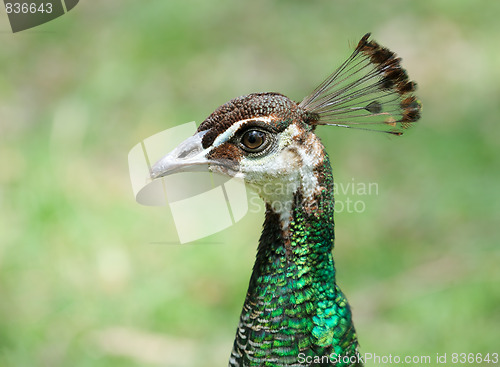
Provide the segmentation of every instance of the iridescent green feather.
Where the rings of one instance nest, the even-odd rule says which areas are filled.
[[[325,188],[315,199],[316,210],[311,211],[306,209],[300,192],[295,195],[292,219],[288,227],[289,233],[288,248],[282,232],[279,216],[268,206],[256,261],[242,313],[229,366],[303,366],[316,365],[345,367],[351,364],[335,363],[308,364],[300,361],[306,357],[337,356],[351,356],[357,354],[357,341],[349,306],[345,297],[335,283],[335,271],[332,253],[334,238],[334,228],[333,215],[334,211],[333,180],[328,156],[324,153],[323,167],[320,167],[321,186]]]

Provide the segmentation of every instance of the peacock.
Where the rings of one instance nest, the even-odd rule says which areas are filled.
[[[315,131],[317,126],[326,125],[375,131],[398,136],[420,118],[421,104],[415,95],[416,83],[410,80],[398,57],[391,51],[370,39],[370,34],[366,34],[346,61],[308,96],[298,103],[279,93],[255,93],[235,98],[219,107],[202,122],[195,133],[151,167],[151,178],[156,179],[176,172],[194,170],[201,165],[216,173],[232,177],[239,177],[252,186],[267,189],[258,191],[266,205],[265,218],[254,265],[228,366],[363,366],[362,359],[348,301],[337,284],[332,252],[334,244],[334,209],[333,178],[330,159]]]

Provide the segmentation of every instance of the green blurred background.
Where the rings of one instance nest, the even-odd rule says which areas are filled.
[[[498,46],[500,3],[453,0],[415,1],[228,1],[108,0],[97,3],[85,0],[65,16],[29,31],[12,34],[2,9],[0,71],[0,366],[223,366],[227,363],[256,250],[263,213],[249,213],[241,222],[202,241],[181,246],[158,243],[177,239],[169,209],[144,207],[135,203],[128,176],[127,153],[136,143],[160,131],[193,120],[199,123],[219,105],[236,96],[259,91],[279,91],[299,101],[348,56],[361,36],[366,32],[402,56],[411,77],[419,83],[419,95],[423,103],[423,117],[412,131],[400,138],[327,127],[318,131],[330,154],[337,183],[378,183],[378,195],[337,194],[337,201],[362,200],[366,209],[361,213],[338,212],[336,216],[336,259],[339,283],[350,300],[363,352],[385,355],[428,355],[500,352],[499,188],[500,168],[500,50]]]

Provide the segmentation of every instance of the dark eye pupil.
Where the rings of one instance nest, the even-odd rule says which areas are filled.
[[[242,143],[248,148],[251,149],[255,149],[259,147],[264,143],[265,139],[265,135],[263,132],[256,130],[252,130],[247,132],[243,135]]]

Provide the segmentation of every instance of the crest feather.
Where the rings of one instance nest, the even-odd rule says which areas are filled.
[[[383,132],[395,135],[400,135],[415,122],[420,118],[421,104],[415,95],[416,83],[409,79],[406,71],[401,65],[401,59],[388,49],[369,39],[371,33],[367,33],[359,42],[356,48],[349,58],[308,96],[298,105],[319,118],[310,121],[315,125],[325,125],[359,129]]]

